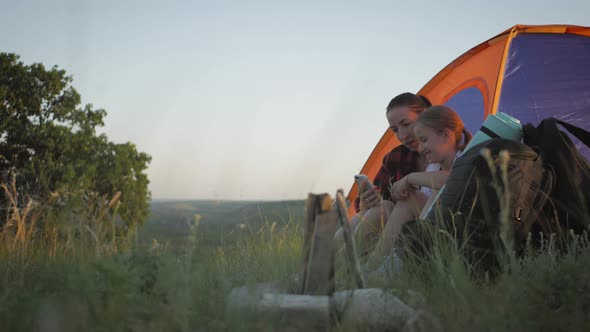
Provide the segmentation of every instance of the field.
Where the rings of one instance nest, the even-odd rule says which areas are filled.
[[[273,222],[280,227],[290,222],[303,222],[304,201],[283,201],[269,202],[247,201],[156,201],[151,203],[151,214],[144,226],[138,233],[139,243],[143,245],[151,245],[155,240],[159,243],[174,246],[186,240],[190,232],[191,226],[198,229],[195,235],[200,246],[214,247],[234,243],[238,240],[247,238],[257,232],[265,225],[270,226]]]
[[[133,238],[129,248],[106,254],[85,240],[77,246],[64,246],[62,251],[52,257],[47,257],[51,250],[42,244],[28,243],[28,253],[21,255],[21,246],[4,233],[0,255],[0,331],[204,331],[227,330],[242,326],[240,321],[228,321],[225,316],[225,297],[232,288],[252,282],[280,280],[293,284],[292,276],[298,271],[301,251],[300,230],[304,201],[263,202],[157,201],[152,204],[151,217]]]
[[[225,312],[227,295],[232,288],[255,282],[276,281],[288,289],[297,286],[296,276],[301,262],[301,243],[303,212],[303,201],[263,202],[159,201],[152,204],[152,216],[135,236],[135,244],[111,254],[92,254],[82,245],[78,251],[65,252],[49,257],[40,247],[23,256],[15,249],[3,244],[0,253],[0,331],[217,331],[256,330],[245,317],[228,316]],[[453,245],[442,246],[430,260],[408,262],[398,274],[368,275],[369,287],[383,287],[420,312],[424,331],[585,331],[590,321],[590,249],[587,237],[578,237],[567,254],[559,254],[549,241],[545,248],[531,252],[522,259],[506,260],[502,274],[495,277],[476,277]],[[353,287],[339,258],[336,267],[337,289],[345,289]]]

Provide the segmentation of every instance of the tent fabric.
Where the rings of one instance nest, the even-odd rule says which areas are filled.
[[[445,105],[450,107],[457,112],[468,130],[473,134],[479,129],[484,120],[485,110],[485,101],[480,89],[476,87],[470,87],[460,91],[444,103]]]
[[[555,116],[574,123],[586,129],[590,129],[589,89],[590,79],[590,27],[566,25],[541,25],[537,26],[515,25],[464,53],[434,76],[418,93],[426,96],[434,104],[446,104],[456,109],[472,132],[476,131],[487,116],[501,110],[518,118],[524,123],[531,122],[536,124],[541,117]],[[390,129],[386,131],[359,172],[373,179],[381,167],[383,157],[400,143]],[[359,193],[354,181],[348,196],[349,203],[353,201]],[[348,212],[351,217],[355,212],[352,204]],[[582,151],[587,158],[590,153]]]
[[[486,114],[491,111],[491,98],[494,94],[502,56],[506,42],[506,36],[503,40],[488,41],[477,46],[463,55],[439,72],[419,93],[426,96],[433,104],[440,104],[445,102],[461,90],[472,87],[478,88],[483,97]],[[391,131],[387,129],[364,165],[360,173],[364,174],[373,179],[381,167],[384,156],[400,143]],[[353,184],[348,197],[352,202],[358,193],[358,188]],[[354,210],[350,208],[348,212],[353,214]]]
[[[543,118],[554,117],[571,123],[590,131],[590,60],[590,38],[584,36],[561,34],[524,34],[516,36],[512,41],[507,59],[499,106],[499,110],[520,119],[522,123],[531,123],[536,126]],[[590,158],[590,151],[585,146],[578,144],[580,151],[586,158]]]

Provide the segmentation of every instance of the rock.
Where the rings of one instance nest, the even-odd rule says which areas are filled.
[[[402,332],[434,332],[443,331],[442,325],[437,317],[431,313],[424,310],[418,310],[409,318],[402,330]]]
[[[405,304],[396,297],[382,289],[360,289],[352,291],[341,291],[334,294],[332,300],[333,309],[338,319],[338,327],[344,331],[402,331],[407,322],[415,313],[413,309]]]
[[[426,298],[424,295],[417,291],[410,289],[409,288],[406,292],[407,296],[405,298],[405,303],[416,310],[426,308],[427,302]]]
[[[427,300],[425,296],[419,292],[408,288],[406,292],[405,302],[415,310],[415,313],[409,318],[404,327],[403,332],[413,332],[442,331],[443,329],[439,319],[427,310]]]

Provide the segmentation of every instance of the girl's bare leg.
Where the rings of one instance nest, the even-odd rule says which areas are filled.
[[[386,223],[382,234],[378,241],[375,249],[369,259],[369,265],[375,267],[380,263],[384,256],[390,255],[395,246],[403,225],[409,221],[413,220],[418,217],[421,211],[427,202],[428,198],[423,192],[417,191],[406,200],[400,201],[397,202]]]
[[[439,191],[440,190],[433,190],[432,193],[426,202],[421,211],[420,216],[421,219],[425,219],[432,205],[432,208],[436,208],[436,206],[433,206],[435,202],[435,200]]]

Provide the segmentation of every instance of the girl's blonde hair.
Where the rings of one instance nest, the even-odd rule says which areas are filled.
[[[422,112],[416,123],[433,129],[437,131],[442,132],[446,129],[450,130],[454,134],[456,141],[456,147],[460,150],[464,149],[472,138],[472,134],[466,129],[464,124],[456,112],[449,107],[442,105],[437,105],[429,108]],[[463,143],[462,139],[463,136]]]

